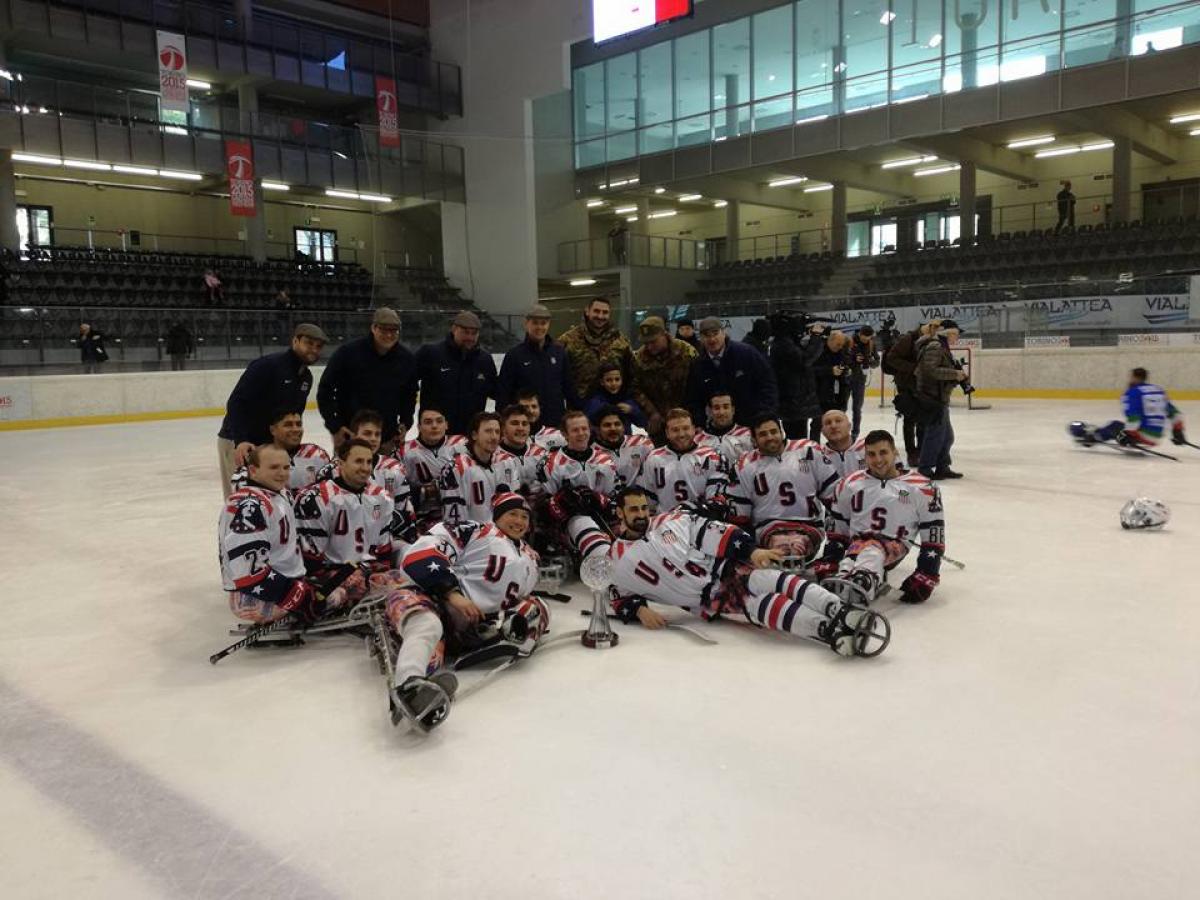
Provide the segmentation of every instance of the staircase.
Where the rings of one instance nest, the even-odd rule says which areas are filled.
[[[863,257],[845,258],[838,263],[833,273],[825,279],[815,296],[819,298],[828,298],[841,297],[862,291],[862,280],[872,275],[875,267],[874,257],[864,256]]]

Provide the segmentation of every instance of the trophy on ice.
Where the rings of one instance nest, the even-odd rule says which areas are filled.
[[[587,648],[602,649],[617,646],[619,637],[612,629],[608,619],[607,608],[612,562],[603,552],[594,552],[580,563],[580,579],[592,592],[593,606],[589,627],[581,636],[581,643]]]

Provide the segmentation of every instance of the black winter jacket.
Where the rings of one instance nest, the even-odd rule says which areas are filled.
[[[783,334],[775,336],[770,349],[770,360],[778,383],[779,395],[779,416],[785,422],[812,418],[821,415],[821,408],[817,398],[814,375],[812,367],[823,346],[821,339],[806,335],[797,343],[792,335]]]
[[[373,337],[369,335],[344,343],[331,357],[318,385],[317,402],[326,427],[331,433],[348,426],[355,413],[364,409],[376,410],[383,418],[383,440],[388,441],[396,435],[399,426],[406,428],[412,424],[418,384],[416,358],[409,350],[398,344],[382,356],[375,350]]]
[[[418,375],[421,383],[420,403],[423,408],[432,406],[441,410],[447,418],[450,434],[466,434],[473,415],[484,410],[487,400],[495,394],[497,375],[492,356],[477,346],[464,353],[449,335],[440,343],[423,345],[416,354]]]
[[[274,412],[281,409],[303,412],[314,381],[310,368],[290,349],[253,360],[244,371],[227,400],[226,413],[218,436],[238,443],[247,442],[262,444],[270,442],[269,419]]]

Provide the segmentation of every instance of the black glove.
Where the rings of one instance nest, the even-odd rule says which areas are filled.
[[[1172,432],[1172,443],[1177,446],[1187,445],[1188,443],[1186,439],[1185,432],[1182,426],[1176,426]]]

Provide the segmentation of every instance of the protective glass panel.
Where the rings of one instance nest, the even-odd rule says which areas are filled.
[[[792,6],[788,5],[756,15],[752,19],[753,47],[753,71],[752,86],[755,103],[753,108],[754,128],[758,131],[788,126],[791,122],[793,80],[794,76]]]
[[[893,0],[892,7],[895,17],[891,24],[890,32],[892,52],[892,79],[891,98],[893,102],[940,93],[941,59],[944,36],[942,32],[942,5],[924,0]]]
[[[609,133],[636,128],[637,86],[637,63],[636,54],[631,53],[605,61],[605,78],[607,109],[606,122]]]
[[[801,122],[808,119],[833,113],[833,82],[835,75],[835,47],[838,42],[838,4],[820,0],[801,0],[795,6],[795,47],[796,61],[795,86],[797,93],[795,108],[796,120]]]
[[[602,62],[573,71],[573,93],[575,135],[577,139],[603,136],[604,130],[604,75]]]
[[[712,109],[718,110],[737,105],[750,99],[750,21],[748,17],[740,20],[715,27],[713,31],[713,56]]]
[[[705,31],[677,39],[674,43],[675,116],[681,119],[707,112],[710,108],[710,83],[709,32]]]
[[[669,41],[646,49],[639,52],[638,89],[638,125],[645,126],[666,122],[672,119],[672,47]]]

